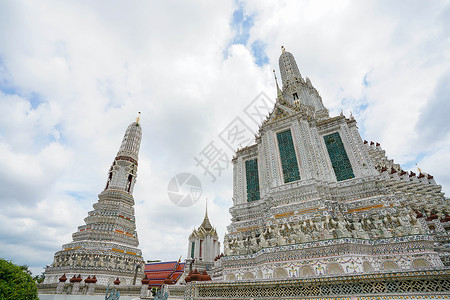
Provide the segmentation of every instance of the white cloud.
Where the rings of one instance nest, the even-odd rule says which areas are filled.
[[[106,181],[106,173],[119,147],[124,131],[138,111],[142,111],[143,137],[135,196],[137,227],[145,259],[175,259],[187,252],[187,239],[193,227],[199,226],[204,216],[204,198],[208,197],[209,218],[223,237],[229,222],[232,191],[231,167],[214,184],[192,160],[210,141],[218,141],[218,135],[236,116],[245,117],[242,109],[262,91],[275,98],[272,68],[277,69],[281,44],[294,54],[303,76],[308,76],[320,93],[326,106],[336,115],[342,107],[347,115],[352,110],[366,139],[380,141],[390,157],[401,163],[409,163],[420,158],[421,167],[433,175],[448,191],[450,180],[443,172],[449,165],[445,155],[449,137],[445,132],[439,133],[439,122],[435,119],[435,147],[433,151],[420,144],[421,128],[416,122],[433,119],[433,96],[439,80],[449,69],[449,7],[443,2],[424,3],[420,1],[406,4],[386,2],[285,1],[209,2],[186,1],[182,3],[137,1],[132,3],[75,1],[71,2],[48,1],[30,2],[14,1],[0,4],[0,117],[0,202],[10,202],[0,214],[2,224],[8,224],[9,231],[0,231],[0,237],[4,245],[0,256],[32,265],[35,272],[52,261],[52,254],[70,240],[72,233],[91,209]],[[171,177],[182,172],[194,172],[203,183],[202,200],[188,208],[177,207],[167,198],[167,185]],[[233,12],[240,4],[254,22],[247,45],[229,45],[234,35],[230,24]],[[258,67],[250,49],[255,40],[265,43],[269,64]]]

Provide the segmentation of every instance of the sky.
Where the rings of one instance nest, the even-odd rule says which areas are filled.
[[[278,60],[282,45],[293,54],[303,77],[308,77],[319,92],[331,116],[353,113],[363,139],[379,142],[390,158],[407,170],[417,171],[416,164],[424,171],[434,176],[445,192],[450,192],[450,121],[450,1],[289,1],[250,0],[246,1],[5,1],[0,1],[0,196],[0,256],[21,265],[27,264],[36,276],[53,261],[53,256],[80,226],[105,186],[108,170],[118,150],[125,130],[140,112],[143,131],[137,181],[134,192],[137,231],[145,260],[176,260],[187,255],[189,234],[202,223],[207,201],[209,218],[222,239],[230,222],[229,208],[232,204],[232,168],[229,163],[234,150],[224,137],[224,131],[237,121],[255,133],[259,124],[245,112],[262,99],[275,101],[276,91],[272,70],[279,76]],[[176,205],[168,197],[168,184],[179,173],[190,173],[200,179],[202,190],[199,200],[187,207]],[[221,168],[204,168],[198,162],[213,148],[221,159]]]

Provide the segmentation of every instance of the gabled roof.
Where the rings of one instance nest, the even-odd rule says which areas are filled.
[[[161,286],[166,278],[171,278],[175,284],[181,276],[184,270],[185,263],[180,263],[180,261],[170,261],[168,262],[164,262],[150,263],[145,265],[144,273],[145,273],[147,277],[150,281],[148,286],[157,287]]]
[[[272,111],[263,122],[260,127],[260,130],[266,124],[277,121],[278,120],[286,118],[295,114],[296,114],[295,107],[293,107],[286,102],[281,103],[281,101],[277,101]]]

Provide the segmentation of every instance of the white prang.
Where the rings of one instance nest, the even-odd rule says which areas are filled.
[[[59,278],[64,274],[69,281],[71,277],[80,275],[83,280],[89,276],[92,278],[95,274],[98,284],[103,285],[112,284],[118,277],[122,285],[132,285],[136,274],[138,285],[143,275],[143,267],[144,263],[141,250],[137,248],[139,244],[135,221],[133,190],[136,181],[139,149],[142,136],[141,124],[134,122],[128,126],[119,151],[112,164],[108,173],[105,189],[98,196],[98,202],[93,205],[93,209],[84,220],[85,224],[78,227],[78,231],[72,234],[73,241],[62,246],[62,250],[55,253],[53,262],[45,271],[45,279],[44,284],[59,282]]]
[[[260,126],[254,144],[237,151],[233,160],[233,205],[230,209],[232,218],[224,239],[224,257],[215,262],[214,280],[233,280],[283,278],[298,278],[316,276],[409,270],[424,268],[438,268],[450,264],[448,248],[449,243],[450,213],[449,199],[445,197],[431,175],[423,172],[417,174],[403,171],[399,165],[388,159],[378,143],[362,141],[355,118],[342,115],[330,117],[318,93],[308,78],[303,80],[293,55],[283,49],[279,62],[283,89],[277,88],[277,99],[273,110]]]

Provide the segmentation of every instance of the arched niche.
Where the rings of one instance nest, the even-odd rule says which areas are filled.
[[[400,269],[398,265],[395,262],[391,261],[384,261],[382,265],[382,270],[396,270]]]
[[[272,276],[276,279],[279,279],[288,278],[288,274],[286,270],[283,268],[278,268],[276,269],[275,269],[273,274],[275,274]]]
[[[261,270],[258,270],[256,274],[256,278],[261,279],[263,279],[263,274]]]
[[[243,280],[249,280],[254,279],[254,277],[253,273],[249,272],[245,272],[247,273],[244,273],[243,278]]]
[[[369,262],[365,261],[363,263],[363,272],[371,272],[375,269],[373,267]]]
[[[315,272],[313,268],[311,266],[307,265],[305,266],[303,266],[300,271],[300,276],[303,277],[310,277],[315,276]]]
[[[340,264],[338,263],[329,263],[326,268],[328,276],[329,275],[336,275],[343,274],[344,272]]]
[[[236,281],[236,277],[235,275],[231,273],[232,274],[229,274],[226,276],[226,280],[229,281]]]
[[[431,267],[431,264],[425,259],[415,259],[412,264],[414,269],[418,269],[427,268]]]

